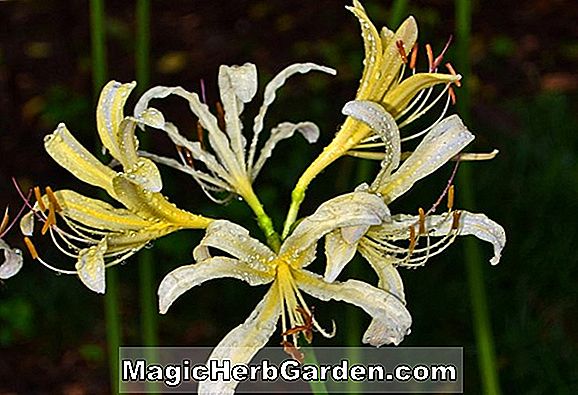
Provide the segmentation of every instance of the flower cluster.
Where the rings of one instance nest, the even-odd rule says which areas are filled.
[[[291,75],[313,71],[335,74],[333,69],[309,63],[297,64],[287,67],[264,88],[263,103],[254,119],[250,143],[244,135],[241,118],[244,108],[257,94],[257,71],[255,65],[221,66],[218,77],[221,102],[215,116],[199,96],[180,87],[153,87],[140,97],[131,116],[124,115],[125,102],[134,85],[111,82],[104,87],[97,108],[97,127],[101,142],[114,160],[108,166],[87,151],[61,123],[45,140],[46,151],[59,164],[84,182],[103,189],[118,206],[71,191],[34,188],[36,203],[20,222],[31,256],[53,270],[78,276],[90,290],[105,293],[105,267],[121,262],[155,239],[182,229],[205,229],[205,236],[193,252],[194,263],[177,268],[165,276],[158,289],[160,313],[164,314],[183,293],[211,279],[230,277],[255,285],[270,284],[269,290],[246,321],[234,329],[217,345],[210,358],[247,363],[271,339],[281,321],[280,342],[288,353],[301,360],[300,344],[311,342],[314,331],[328,338],[335,334],[335,323],[330,331],[316,319],[303,294],[323,300],[345,301],[361,308],[373,318],[362,340],[377,347],[387,344],[398,345],[409,332],[412,321],[398,268],[423,266],[429,258],[442,253],[459,235],[473,235],[494,245],[492,264],[498,264],[506,237],[502,227],[484,215],[454,208],[454,187],[449,182],[441,197],[429,210],[419,209],[417,215],[393,214],[388,206],[416,183],[450,161],[468,158],[460,152],[475,138],[457,115],[445,116],[461,78],[447,62],[448,73],[438,72],[445,51],[435,58],[430,46],[426,46],[428,72],[417,73],[417,23],[411,16],[394,32],[384,27],[379,33],[357,0],[349,8],[360,22],[366,52],[364,72],[355,99],[345,104],[343,112],[347,117],[334,139],[311,164],[297,183],[283,232],[278,234],[252,186],[277,143],[298,133],[313,144],[321,131],[312,122],[283,123],[271,129],[264,145],[259,143],[265,116],[279,89]],[[253,211],[266,238],[266,245],[252,236],[243,226],[221,219],[212,219],[175,207],[162,193],[162,180],[156,164],[165,165],[190,174],[212,200],[221,203],[233,194],[243,199]],[[297,222],[298,208],[312,179],[336,159],[344,155],[381,160],[381,169],[375,179],[320,205],[315,212]],[[190,141],[150,102],[171,95],[183,97],[198,120],[199,141]],[[42,259],[33,244],[34,222],[42,222],[41,234],[49,234],[57,248],[76,261],[74,270],[60,269]],[[165,132],[174,145],[178,160],[139,150],[135,130],[147,127]],[[358,251],[368,262],[379,278],[377,285],[351,279],[337,280]],[[445,97],[441,115],[427,128],[403,137],[400,130],[436,106]],[[21,267],[21,257],[0,240],[0,248],[5,251],[6,261],[0,268],[0,278],[7,278]],[[233,393],[237,382],[201,383],[199,393]],[[308,270],[320,242],[324,242],[326,262],[323,276]],[[413,152],[402,152],[402,142],[422,138]],[[447,212],[434,214],[445,196],[447,200]],[[442,91],[431,96],[438,84]]]

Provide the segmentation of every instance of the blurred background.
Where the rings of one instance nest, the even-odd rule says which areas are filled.
[[[475,207],[465,206],[459,184],[456,191],[458,207],[483,212],[504,226],[509,238],[500,265],[490,268],[491,246],[480,243],[483,264],[476,284],[485,284],[495,357],[492,363],[503,394],[578,394],[578,266],[576,213],[578,209],[578,3],[568,0],[494,3],[480,0],[471,4],[471,37],[464,57],[451,46],[447,60],[472,66],[465,82],[469,90],[469,128],[478,136],[469,151],[488,152],[497,147],[501,152],[495,160],[470,164],[471,182],[465,187],[475,198]],[[293,77],[281,91],[268,117],[266,128],[283,121],[314,120],[322,130],[321,142],[310,147],[300,136],[282,143],[257,181],[256,189],[279,229],[289,204],[290,192],[299,175],[333,135],[342,121],[341,106],[354,97],[362,69],[363,49],[358,23],[340,1],[152,1],[150,27],[149,85],[179,85],[198,92],[203,79],[208,103],[213,107],[218,98],[216,79],[219,65],[252,62],[258,67],[261,86],[290,63],[312,61],[338,69],[337,77],[314,74]],[[43,151],[43,138],[63,120],[80,141],[97,150],[90,10],[88,1],[14,1],[0,1],[0,209],[9,204],[13,213],[22,204],[10,180],[14,176],[25,190],[34,185],[71,188],[96,198],[99,192],[74,179]],[[0,394],[110,394],[104,297],[90,292],[74,277],[58,276],[27,258],[22,272],[0,284]],[[468,272],[462,237],[446,253],[431,259],[425,268],[401,271],[414,324],[404,346],[464,346],[466,394],[494,393],[480,369]],[[158,345],[214,345],[232,328],[243,322],[266,291],[234,280],[219,280],[190,291],[153,325]],[[398,2],[366,0],[364,4],[375,25],[395,27],[410,13],[418,19],[420,44],[430,43],[438,53],[459,24],[455,17],[457,2],[442,0]],[[105,2],[107,78],[125,82],[136,80],[135,64],[140,40],[134,2]],[[254,236],[262,237],[247,206],[235,200],[221,208],[211,203],[188,176],[163,168],[164,193],[181,207],[210,216],[224,217],[250,227]],[[110,270],[118,276],[119,309],[122,345],[143,345],[143,304],[139,255]],[[301,213],[309,214],[322,202],[373,177],[378,164],[343,157],[312,183]],[[192,260],[191,253],[202,232],[181,232],[155,242],[145,254],[152,263],[153,290],[167,272]],[[320,323],[337,322],[337,337],[329,341],[316,336],[316,345],[358,345],[370,318],[346,304],[313,302]],[[453,169],[447,165],[390,207],[393,212],[417,212],[418,207],[428,207],[438,198]],[[195,120],[183,102],[169,99],[161,107],[191,139],[196,135]],[[49,242],[38,237],[34,239],[44,258],[63,267],[74,267]],[[174,147],[162,133],[148,132],[148,145],[158,153],[174,155]],[[375,280],[365,263],[358,259],[344,276]],[[5,238],[12,246],[24,248],[16,228]],[[258,100],[247,108],[245,119],[249,123],[260,105]],[[133,94],[127,108],[131,109],[137,95]],[[421,51],[420,67],[427,67]],[[322,261],[312,267],[321,272]]]

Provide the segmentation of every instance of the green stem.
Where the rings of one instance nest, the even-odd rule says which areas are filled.
[[[138,89],[141,93],[149,86],[150,82],[150,15],[151,11],[150,0],[137,0],[136,5],[136,11],[135,15],[136,19],[135,57],[136,71],[136,78],[140,88]]]
[[[482,393],[496,395],[500,395],[499,377],[497,369],[494,343],[484,281],[483,263],[478,243],[471,239],[467,239],[464,245],[467,275],[478,355],[479,368],[482,381]],[[469,53],[471,33],[471,4],[469,0],[455,0],[457,31],[456,38],[458,70],[464,75],[466,83],[459,93],[458,108],[463,118],[467,121],[470,117],[470,96],[467,81],[467,76],[471,75],[471,67],[469,59]],[[472,169],[469,164],[463,164],[458,177],[458,181],[461,199],[468,208],[475,208],[475,200],[472,185]]]
[[[118,274],[116,270],[107,270],[107,289],[104,300],[109,369],[110,385],[111,393],[118,393],[118,351],[121,341],[121,327],[119,307],[118,303],[119,297],[119,287]],[[106,60],[106,44],[104,0],[90,0],[91,53],[92,57],[93,89],[96,98],[100,89],[104,86],[107,77]],[[100,142],[97,141],[97,151],[100,151]]]
[[[395,28],[395,27],[400,25],[406,13],[408,4],[408,0],[394,0],[392,7],[391,14],[389,18],[388,23],[391,28]]]
[[[248,185],[242,194],[242,196],[257,217],[257,222],[264,233],[268,244],[274,251],[278,252],[281,244],[281,240],[277,232],[276,232],[272,221],[265,211],[263,206],[254,191],[251,185]]]
[[[328,394],[328,390],[324,381],[310,381],[309,384],[311,391],[314,395],[323,395]],[[302,351],[303,351],[305,357],[304,360],[304,364],[308,364],[318,366],[319,364],[314,349],[305,347]]]

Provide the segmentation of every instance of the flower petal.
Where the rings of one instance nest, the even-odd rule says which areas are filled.
[[[365,192],[359,191],[335,197],[322,204],[315,213],[301,221],[282,245],[280,251],[280,255],[288,255],[292,257],[296,257],[316,243],[321,237],[338,228],[379,224],[389,215],[389,211],[379,196]],[[303,265],[310,263],[306,261]]]
[[[122,146],[121,123],[124,118],[123,108],[130,93],[136,85],[136,82],[124,84],[115,81],[111,81],[104,86],[101,92],[97,108],[97,129],[104,147],[109,151],[112,156],[124,165],[125,159]],[[130,143],[134,144],[134,141]]]
[[[446,118],[439,123],[427,134],[411,156],[405,161],[395,173],[387,177],[372,185],[372,189],[376,190],[383,196],[386,203],[389,203],[410,189],[414,183],[432,173],[439,168],[457,154],[475,138],[468,130],[460,118],[456,114]]]
[[[463,210],[459,210],[460,214],[458,226],[458,235],[472,235],[493,245],[494,255],[490,261],[491,265],[496,265],[500,261],[501,254],[506,242],[506,237],[504,228],[500,225],[483,214],[473,213]],[[392,240],[409,238],[409,227],[419,221],[419,216],[403,215],[396,215],[391,217],[391,221],[385,222],[380,226],[371,229],[369,233],[374,233],[378,238],[382,237],[386,237]],[[450,233],[454,220],[452,215],[430,215],[426,217],[425,226],[430,236],[442,237]]]
[[[228,333],[214,349],[208,359],[221,361],[226,360],[231,361],[231,365],[242,364],[248,364],[260,349],[264,347],[277,328],[277,324],[281,311],[281,302],[278,291],[278,287],[273,286],[244,323],[238,326]],[[238,383],[235,381],[221,382],[203,381],[199,383],[198,394],[233,394]]]
[[[80,251],[77,262],[75,266],[81,281],[91,290],[98,293],[104,294],[106,286],[105,277],[105,271],[104,254],[107,250],[107,242],[105,237],[98,244]]]
[[[253,165],[253,161],[257,146],[258,137],[263,128],[264,118],[269,107],[272,104],[276,97],[276,91],[282,86],[283,86],[288,78],[298,73],[304,74],[313,71],[319,71],[334,75],[336,74],[336,70],[324,66],[320,66],[313,63],[297,63],[287,67],[274,77],[265,87],[263,103],[258,114],[254,119],[253,133],[254,133],[250,148],[248,160],[248,166],[250,169]]]
[[[4,250],[4,260],[0,264],[0,279],[7,279],[13,276],[18,273],[21,269],[23,265],[23,259],[21,251],[17,249],[13,249],[6,243],[0,238],[0,251]]]
[[[207,227],[205,236],[194,250],[193,255],[196,261],[201,261],[210,257],[208,250],[209,247],[218,249],[247,264],[254,269],[264,271],[270,270],[267,263],[273,261],[275,254],[265,245],[250,236],[249,231],[241,226],[226,220],[216,220]]]
[[[242,124],[240,120],[240,116],[243,111],[244,103],[250,102],[256,93],[257,89],[257,70],[254,64],[248,63],[242,66],[230,66],[222,65],[219,69],[218,81],[221,99],[225,112],[226,131],[231,143],[231,147],[238,159],[239,163],[245,165],[245,152],[246,140],[242,133]]]
[[[362,232],[365,233],[369,227],[369,225],[364,225],[357,227],[352,227],[334,230],[326,235],[325,242],[325,252],[327,260],[327,263],[324,275],[325,281],[332,282],[337,278],[343,269],[353,258],[356,252],[359,239],[348,241],[342,234],[342,230],[354,228],[358,232]]]
[[[439,84],[446,84],[459,81],[462,76],[457,75],[438,73],[418,73],[405,79],[398,85],[394,88],[388,91],[383,99],[382,104],[388,112],[395,117],[401,113],[418,93],[423,90]]]
[[[159,286],[158,292],[159,300],[159,310],[161,314],[165,314],[169,308],[177,298],[190,289],[209,280],[227,277],[233,278],[245,281],[253,286],[265,284],[271,282],[275,276],[254,269],[239,260],[225,257],[215,257],[193,264],[179,267],[166,275]]]
[[[128,209],[139,216],[148,220],[160,220],[184,227],[189,228],[206,228],[212,220],[201,216],[195,215],[184,210],[178,208],[167,200],[161,193],[148,191],[133,182],[125,175],[118,175],[113,182],[114,188],[120,202],[124,204]]]
[[[318,126],[311,122],[301,122],[296,124],[288,122],[284,122],[272,129],[270,136],[264,145],[257,160],[251,170],[251,179],[255,180],[267,159],[271,156],[274,149],[280,141],[290,138],[297,132],[301,133],[306,140],[310,143],[315,143],[319,137],[320,132]]]
[[[348,102],[343,108],[342,113],[365,123],[380,136],[384,144],[385,155],[381,165],[381,170],[377,178],[381,179],[388,176],[399,166],[401,154],[401,142],[399,129],[395,120],[381,105],[374,102],[357,100]]]
[[[363,342],[376,346],[380,346],[388,343],[399,344],[408,332],[412,321],[411,316],[405,306],[397,297],[390,293],[358,280],[349,280],[342,283],[338,282],[330,283],[326,282],[316,274],[301,270],[293,270],[293,275],[300,289],[317,298],[325,301],[329,300],[344,301],[362,308],[374,319],[381,323],[383,332],[379,338],[364,336]]]
[[[112,180],[117,174],[116,172],[102,163],[80,144],[72,135],[68,130],[65,125],[61,123],[51,135],[46,136],[44,141],[46,150],[51,157],[61,166],[67,170],[79,179],[92,185],[100,187],[106,190],[108,194],[114,197],[116,196],[112,185]]]

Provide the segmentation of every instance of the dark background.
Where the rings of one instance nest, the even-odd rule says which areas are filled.
[[[472,120],[468,125],[477,137],[469,151],[501,150],[495,161],[473,164],[476,208],[506,227],[508,242],[499,267],[483,266],[502,388],[505,394],[578,394],[578,264],[577,243],[578,147],[577,91],[578,87],[578,7],[575,1],[477,2],[473,3],[471,57]],[[363,51],[357,20],[337,1],[153,1],[151,85],[179,85],[198,92],[200,79],[204,80],[210,105],[218,99],[216,79],[219,64],[257,64],[261,86],[286,65],[296,62],[314,61],[338,69],[337,78],[315,74],[293,77],[282,90],[271,109],[266,128],[285,120],[313,120],[322,128],[321,142],[309,147],[300,137],[282,143],[255,185],[279,229],[288,206],[291,190],[300,173],[331,138],[341,122],[340,107],[354,96],[361,70]],[[0,207],[9,204],[13,210],[21,205],[10,179],[15,176],[23,187],[50,185],[55,189],[70,187],[96,198],[98,192],[72,178],[43,152],[43,137],[63,120],[81,141],[94,148],[96,144],[90,53],[89,14],[86,1],[0,1]],[[27,258],[23,272],[0,285],[0,394],[66,393],[71,394],[109,393],[102,297],[88,291],[77,279],[54,275]],[[464,346],[467,394],[481,393],[463,253],[463,242],[459,241],[446,254],[433,258],[424,269],[401,272],[414,325],[403,346]],[[187,293],[160,321],[160,345],[215,345],[231,328],[243,322],[265,291],[231,280],[219,280]],[[133,50],[135,26],[133,2],[107,2],[108,76],[126,82],[135,79]],[[230,219],[251,227],[254,236],[260,236],[248,208],[236,200],[224,207],[212,206],[189,177],[163,168],[165,192],[178,206],[203,214]],[[431,42],[438,51],[455,28],[453,1],[411,1],[408,12],[418,17],[421,43]],[[359,184],[360,161],[345,157],[325,171],[311,186],[301,214],[310,214],[319,203]],[[120,275],[124,344],[140,345],[137,257],[116,268]],[[190,253],[202,232],[182,232],[155,242],[153,251],[158,281],[173,268],[191,261]],[[338,336],[330,342],[316,336],[316,344],[341,345],[363,330],[370,320],[342,303],[314,303],[321,323],[338,322]],[[452,170],[448,165],[392,206],[393,212],[416,212],[419,206],[428,207],[437,199]],[[182,102],[169,100],[164,108],[191,138],[195,132],[193,119]],[[390,17],[389,1],[365,1],[368,13],[378,27]],[[49,243],[37,238],[37,247],[48,260],[72,267]],[[161,134],[149,135],[155,152],[172,153],[171,143]],[[374,281],[365,264],[358,260],[349,274]],[[16,230],[6,238],[11,245],[23,247]],[[259,94],[255,103],[246,109],[248,123],[259,106]],[[483,244],[484,257],[490,258],[492,248]],[[312,267],[322,270],[322,261]]]

